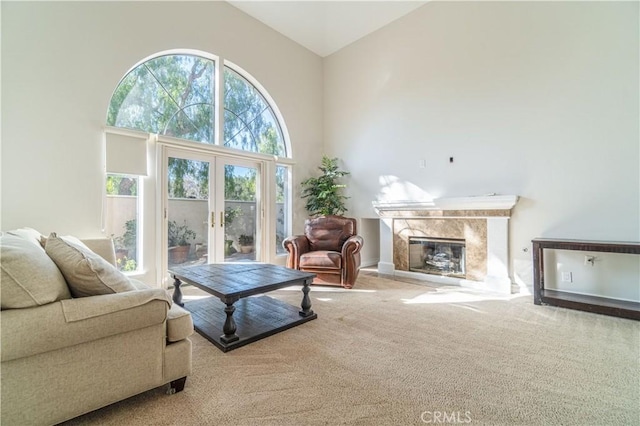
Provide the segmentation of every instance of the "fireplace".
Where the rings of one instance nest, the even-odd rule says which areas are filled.
[[[408,241],[409,245],[408,256],[409,271],[435,275],[446,276],[458,278],[466,278],[466,273],[465,263],[466,259],[465,252],[465,239],[430,238],[419,236],[409,236]]]
[[[373,205],[380,218],[380,261],[377,268],[380,273],[445,284],[457,284],[473,288],[509,294],[511,290],[508,243],[509,239],[509,221],[511,210],[519,199],[517,195],[489,195],[454,198],[440,198],[423,201],[375,201]],[[441,242],[446,242],[451,246],[442,249]]]

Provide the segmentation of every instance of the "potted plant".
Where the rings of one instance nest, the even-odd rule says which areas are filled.
[[[137,219],[131,219],[126,221],[124,227],[125,231],[122,237],[122,242],[124,246],[128,251],[131,259],[136,259],[137,239]]]
[[[252,235],[241,234],[238,239],[239,244],[241,253],[250,253],[253,251],[254,245],[254,239]]]
[[[187,259],[190,249],[190,240],[196,239],[196,233],[188,227],[185,220],[184,225],[178,225],[176,221],[169,221],[168,226],[168,242],[169,262],[173,264],[184,263]]]
[[[122,236],[114,237],[112,233],[112,239],[114,243],[117,264],[119,269],[123,271],[132,271],[136,269],[137,265],[136,261],[137,235],[137,222],[135,218],[130,220],[126,221],[124,226],[125,232]]]
[[[338,183],[338,180],[351,173],[340,170],[337,164],[338,158],[330,158],[325,155],[322,159],[321,166],[317,167],[322,171],[322,176],[308,178],[301,183],[302,187],[302,192],[301,197],[307,199],[305,207],[312,216],[343,215],[347,210],[344,202],[348,197],[342,195],[341,191],[347,185]]]

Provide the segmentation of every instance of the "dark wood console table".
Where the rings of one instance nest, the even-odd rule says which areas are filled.
[[[544,270],[543,249],[554,249],[633,254],[640,254],[640,242],[610,242],[537,238],[532,240],[533,246],[534,278],[534,304],[539,305],[546,304],[631,319],[640,320],[640,303],[620,300],[603,297],[592,296],[554,290],[544,289]]]

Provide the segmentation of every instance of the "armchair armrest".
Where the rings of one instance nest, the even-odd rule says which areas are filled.
[[[293,269],[299,269],[299,260],[301,255],[305,253],[309,252],[309,241],[305,235],[297,235],[286,238],[283,242],[283,246],[289,254],[287,261],[287,267]]]
[[[351,256],[357,253],[359,253],[363,245],[363,238],[358,235],[354,235],[347,239],[343,245],[342,249],[342,253],[343,257],[351,255]]]
[[[346,287],[350,289],[357,277],[361,262],[360,251],[363,245],[363,238],[358,235],[354,235],[345,241],[342,248],[342,256],[344,264],[342,271],[342,283],[352,283]]]
[[[1,360],[5,361],[38,354],[143,328],[162,323],[166,320],[170,302],[166,292],[161,289],[143,290],[73,299],[68,299],[33,308],[4,310],[1,314]],[[62,302],[68,305],[66,315]],[[72,321],[68,321],[67,316],[71,316]]]

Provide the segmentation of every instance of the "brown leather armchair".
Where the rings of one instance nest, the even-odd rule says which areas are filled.
[[[305,220],[305,234],[288,237],[283,242],[283,246],[288,252],[287,267],[317,274],[313,284],[341,285],[346,288],[352,288],[358,275],[360,266],[360,251],[363,245],[363,238],[357,234],[356,219],[339,216],[327,216]]]

